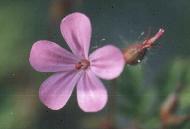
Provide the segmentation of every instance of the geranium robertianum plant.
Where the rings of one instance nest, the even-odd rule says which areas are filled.
[[[109,80],[116,78],[120,75],[123,70],[125,64],[137,64],[143,57],[148,48],[152,46],[154,41],[160,37],[163,34],[164,30],[162,29],[153,37],[144,41],[142,44],[137,44],[129,46],[123,53],[116,47],[112,45],[107,45],[96,50],[92,54],[88,55],[89,51],[91,35],[91,24],[89,19],[86,15],[76,12],[78,13],[73,13],[65,17],[62,21],[60,26],[61,32],[67,44],[71,48],[72,53],[53,42],[45,40],[40,40],[34,43],[31,50],[29,60],[32,67],[36,70],[40,72],[51,72],[55,73],[42,83],[39,92],[39,96],[42,103],[46,105],[49,109],[57,110],[65,106],[71,95],[74,89],[75,85],[77,90],[77,98],[79,106],[83,111],[88,112],[96,112],[102,109],[106,105],[108,97],[107,92],[103,84],[99,78]]]

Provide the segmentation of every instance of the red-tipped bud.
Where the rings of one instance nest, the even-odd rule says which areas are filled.
[[[159,29],[159,31],[154,35],[156,36],[152,36],[154,37],[148,39],[143,42],[143,44],[144,46],[142,47],[147,48],[153,47],[152,46],[156,40],[160,38],[164,33],[164,29]]]
[[[123,52],[126,63],[127,64],[134,65],[140,63],[143,59],[146,54],[148,48],[151,48],[156,40],[158,39],[163,35],[164,31],[165,30],[161,29],[155,34],[156,35],[148,39],[146,39],[143,43],[133,44],[128,47],[129,48],[124,49],[124,52]]]

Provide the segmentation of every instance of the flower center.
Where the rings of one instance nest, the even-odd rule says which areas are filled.
[[[90,62],[88,61],[89,60],[83,59],[75,65],[75,68],[78,70],[82,69],[86,69],[90,66]]]

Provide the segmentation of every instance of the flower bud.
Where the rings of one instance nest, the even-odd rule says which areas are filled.
[[[144,57],[147,51],[147,49],[142,47],[144,45],[140,44],[133,44],[131,45],[127,48],[125,49],[123,55],[124,53],[124,59],[125,57],[126,64],[134,65],[140,63],[141,61]]]
[[[164,31],[163,29],[160,29],[154,36],[150,38],[145,40],[145,41],[141,43],[135,44],[130,45],[128,48],[124,49],[124,50],[123,54],[126,62],[126,64],[135,65],[139,63],[143,60],[145,55],[146,55],[148,48],[150,48],[155,44],[153,43],[163,35]]]

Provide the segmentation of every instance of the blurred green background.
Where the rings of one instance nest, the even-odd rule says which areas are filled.
[[[185,115],[190,115],[190,19],[190,0],[122,0],[29,0],[0,0],[0,129],[96,129],[161,129],[163,124],[160,118],[160,110],[168,95],[175,93],[176,87],[181,86],[181,92],[176,94],[180,105],[176,108],[175,112],[178,116]],[[122,74],[118,79],[111,81],[105,81],[105,85],[108,90],[110,98],[107,105],[101,112],[93,113],[85,113],[80,110],[77,104],[75,92],[64,108],[58,111],[52,111],[47,108],[39,101],[38,92],[40,85],[50,74],[39,73],[33,70],[28,61],[29,54],[32,44],[38,40],[45,39],[56,42],[63,46],[68,48],[59,30],[59,25],[62,18],[66,15],[76,11],[82,12],[90,17],[92,23],[93,31],[91,49],[102,46],[108,43],[114,44],[122,49],[127,47],[130,44],[142,41],[149,31],[153,34],[161,27],[166,31],[163,37],[158,41],[156,46],[150,50],[144,61],[136,66],[127,66]],[[174,129],[190,129],[189,119],[176,124],[175,122],[170,125]]]

